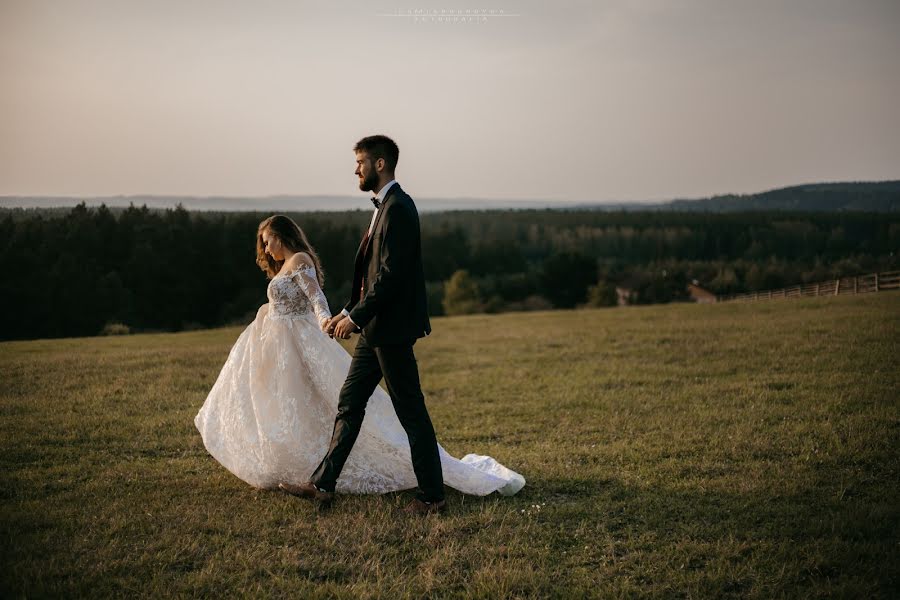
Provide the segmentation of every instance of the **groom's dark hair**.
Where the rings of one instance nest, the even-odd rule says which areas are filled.
[[[399,156],[399,149],[396,143],[388,137],[383,135],[375,135],[362,138],[357,142],[354,148],[354,152],[366,152],[373,161],[380,158],[384,159],[386,168],[391,174],[395,171]]]

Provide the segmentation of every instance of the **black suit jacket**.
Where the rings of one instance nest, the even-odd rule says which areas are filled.
[[[418,212],[411,197],[403,191],[398,183],[394,183],[389,189],[377,215],[368,244],[358,249],[356,265],[362,270],[364,295],[356,302],[357,294],[351,293],[351,299],[345,307],[354,323],[361,328],[371,346],[410,343],[432,332],[428,315],[424,273],[422,261],[421,238]]]

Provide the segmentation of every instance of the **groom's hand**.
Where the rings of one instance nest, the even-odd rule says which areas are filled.
[[[338,337],[342,339],[349,339],[351,335],[356,329],[356,327],[349,318],[347,318],[342,314],[334,329],[333,337]]]

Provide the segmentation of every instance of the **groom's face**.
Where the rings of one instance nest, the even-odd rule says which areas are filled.
[[[359,179],[359,187],[361,191],[374,191],[378,188],[379,176],[376,167],[376,163],[371,158],[367,152],[356,152],[356,161],[357,165],[355,173]]]

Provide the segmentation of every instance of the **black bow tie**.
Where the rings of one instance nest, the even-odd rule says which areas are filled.
[[[371,200],[376,209],[379,208],[382,202],[376,197],[372,197]]]

